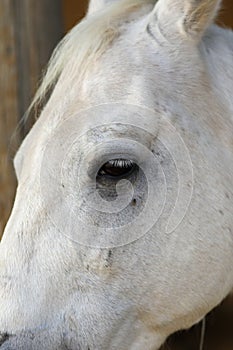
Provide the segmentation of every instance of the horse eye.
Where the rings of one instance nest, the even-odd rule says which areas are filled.
[[[124,159],[114,159],[107,162],[102,166],[98,172],[98,176],[102,177],[104,176],[117,178],[118,177],[129,176],[134,170],[136,166],[136,165],[133,161]]]

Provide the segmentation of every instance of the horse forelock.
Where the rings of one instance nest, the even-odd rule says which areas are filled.
[[[41,83],[30,106],[27,114],[37,105],[41,103],[47,95],[48,93],[52,91],[68,62],[72,62],[72,68],[69,72],[69,76],[66,76],[67,81],[72,81],[72,77],[75,76],[75,80],[81,81],[90,67],[107,49],[111,44],[114,39],[118,37],[120,24],[125,22],[131,14],[139,9],[144,5],[154,5],[157,0],[123,0],[108,4],[104,9],[86,17],[69,32],[58,45],[54,51],[49,62],[48,66]]]

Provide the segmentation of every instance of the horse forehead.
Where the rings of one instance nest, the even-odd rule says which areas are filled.
[[[187,56],[181,58],[179,54],[175,55],[171,52],[169,48],[165,49],[154,42],[144,33],[140,33],[139,37],[134,37],[132,42],[128,42],[131,34],[125,36],[120,40],[113,44],[111,48],[105,52],[97,64],[97,68],[91,72],[90,77],[83,81],[83,97],[94,104],[98,104],[99,102],[106,103],[113,100],[122,100],[142,104],[150,108],[153,108],[159,104],[165,105],[167,100],[173,97],[187,96],[187,87],[190,91],[193,86],[199,85],[205,77],[199,55],[193,48],[189,52],[194,51],[192,57]],[[192,80],[192,84],[188,83]],[[190,94],[190,100],[192,95]]]
[[[182,61],[178,70],[172,69],[172,73],[166,69],[176,66],[168,52],[164,52],[163,48],[152,41],[145,32],[145,19],[139,23],[132,23],[119,39],[114,42],[111,48],[104,53],[102,58],[88,78],[82,82],[82,89],[77,89],[77,86],[71,87],[67,94],[62,96],[55,94],[48,103],[36,124],[21,148],[20,153],[25,149],[36,147],[36,144],[46,143],[50,137],[51,132],[55,129],[59,123],[64,121],[72,115],[92,106],[96,106],[102,103],[111,105],[112,102],[134,103],[151,108],[158,107],[158,104],[155,100],[155,90],[157,95],[157,102],[160,98],[160,105],[165,107],[168,93],[163,96],[163,91],[171,92],[171,96],[176,94],[175,86],[176,82],[175,76],[179,77],[179,93],[181,93],[182,69]],[[77,117],[77,121],[80,131],[87,126],[91,127],[92,121]],[[114,121],[114,114],[112,110],[109,110],[109,123]],[[64,71],[63,79],[65,80],[66,72],[70,69],[68,64]],[[183,89],[186,91],[187,82],[183,81]]]
[[[179,63],[170,55],[169,48],[165,50],[161,47],[146,33],[144,20],[142,23],[132,23],[126,29],[111,45],[101,57],[93,63],[90,70],[80,83],[78,71],[72,77],[69,71],[73,71],[72,66],[73,59],[67,63],[53,94],[54,95],[48,103],[43,114],[39,119],[47,119],[46,123],[52,126],[58,120],[64,119],[77,112],[90,106],[119,101],[142,104],[150,108],[155,108],[155,93],[158,100],[161,99],[165,100],[168,95],[172,96],[177,95],[176,90],[179,90],[179,94],[186,91],[187,82],[183,73],[187,71],[187,67],[183,71],[182,67],[186,65],[183,58]],[[195,61],[195,57],[192,57],[193,66],[197,67],[199,63]],[[195,68],[192,75],[194,76],[198,68]],[[54,113],[55,107],[59,113]],[[80,129],[83,123],[79,121]],[[179,85],[179,89],[176,89],[176,85]],[[57,109],[55,106],[61,106]]]

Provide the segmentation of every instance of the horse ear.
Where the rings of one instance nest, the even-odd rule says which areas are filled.
[[[91,0],[89,1],[88,14],[92,14],[100,10],[105,7],[108,3],[115,1],[113,0]]]
[[[200,39],[205,31],[208,27],[214,20],[218,12],[222,0],[159,0],[156,4],[153,11],[152,21],[154,21],[154,25],[158,24],[161,29],[165,35],[170,33],[172,36],[176,36],[180,34],[184,36],[189,37],[196,39]]]

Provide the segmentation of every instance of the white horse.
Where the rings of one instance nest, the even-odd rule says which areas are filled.
[[[52,93],[37,122],[23,143],[15,158],[15,166],[19,184],[13,211],[0,246],[0,315],[1,349],[150,350],[158,349],[171,333],[191,326],[200,320],[232,291],[233,285],[233,79],[233,33],[212,24],[220,5],[220,0],[119,0],[92,0],[85,19],[71,31],[59,46],[52,58],[46,75],[34,102],[38,101],[52,88]]]

